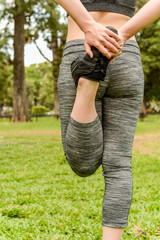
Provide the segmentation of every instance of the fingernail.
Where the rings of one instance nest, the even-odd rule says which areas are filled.
[[[91,57],[93,56],[89,55],[90,58],[93,58]]]
[[[119,52],[116,53],[119,54]]]
[[[117,48],[120,49],[120,47]]]
[[[121,41],[120,37],[119,40],[120,41]]]

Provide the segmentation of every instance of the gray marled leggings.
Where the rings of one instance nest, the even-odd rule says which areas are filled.
[[[84,56],[85,52],[83,39],[78,39],[67,42],[64,49],[63,57],[60,69],[58,81],[58,90],[60,105],[61,126],[62,134],[62,140],[65,154],[68,162],[73,171],[80,176],[88,176],[94,173],[102,163],[103,173],[105,181],[105,188],[103,204],[103,217],[102,222],[103,226],[122,228],[127,227],[128,215],[132,198],[132,174],[131,169],[132,147],[136,125],[143,97],[144,78],[143,73],[139,48],[137,43],[132,40],[128,40],[124,46],[121,56],[117,57],[113,63],[108,66],[107,74],[104,82],[101,82],[96,97],[96,107],[98,116],[93,122],[85,123],[81,123],[76,121],[70,117],[76,94],[76,87],[71,75],[70,66],[73,60],[79,56]]]

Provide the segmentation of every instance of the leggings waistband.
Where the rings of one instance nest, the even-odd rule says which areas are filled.
[[[85,51],[84,43],[84,39],[74,39],[76,40],[71,40],[65,43],[63,54],[63,56],[70,53],[76,52]],[[140,50],[137,42],[133,40],[129,39],[130,40],[127,40],[123,47],[123,50],[129,50],[134,52],[138,54],[140,54]]]

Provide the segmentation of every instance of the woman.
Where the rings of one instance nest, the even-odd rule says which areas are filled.
[[[88,176],[94,173],[98,167],[102,164],[105,183],[105,188],[103,204],[103,217],[102,221],[103,229],[103,240],[120,240],[124,229],[127,225],[129,211],[132,198],[132,176],[131,169],[132,147],[136,125],[143,96],[144,80],[139,48],[134,36],[124,43],[122,55],[117,57],[113,63],[109,65],[106,76],[103,82],[90,81],[82,77],[79,79],[77,89],[71,73],[71,63],[78,57],[84,57],[85,52],[93,58],[93,54],[91,50],[91,46],[95,46],[102,54],[108,58],[119,55],[119,37],[105,26],[111,26],[118,30],[133,16],[135,8],[135,0],[103,0],[99,1],[95,0],[58,0],[57,2],[69,13],[68,22],[68,33],[58,80],[58,89],[60,105],[61,124],[63,148],[68,162],[75,173],[81,176]]]

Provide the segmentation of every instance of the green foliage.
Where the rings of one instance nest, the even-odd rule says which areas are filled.
[[[13,82],[12,84],[13,76],[13,72],[12,74],[13,68],[12,64],[8,50],[9,49],[8,34],[7,30],[4,26],[4,29],[1,28],[0,37],[0,109],[1,111],[1,107],[5,104],[9,106],[13,105],[12,104],[12,99],[13,95],[12,92],[12,88]],[[0,19],[1,17],[2,11],[1,13],[0,11]],[[1,8],[1,4],[0,6]]]
[[[153,99],[160,100],[160,40],[159,42],[160,36],[160,19],[147,27],[142,31],[139,43],[140,49],[141,51],[142,61],[145,77],[146,82],[145,83],[145,97],[148,101]]]
[[[145,5],[143,4],[145,4],[150,0],[136,0],[136,12],[141,8]]]
[[[2,112],[5,114],[13,114],[13,109],[11,108],[7,108],[9,109],[4,109],[6,110]]]
[[[39,105],[43,105],[51,109],[52,111],[54,104],[53,84],[52,67],[52,66],[50,63],[44,62],[46,63],[34,64],[28,67],[26,67],[26,83],[29,101],[29,104],[30,108],[34,105],[41,104]]]
[[[13,75],[12,71],[13,67],[11,66],[10,65],[10,60],[9,56],[7,56],[2,52],[0,52],[0,108],[5,104],[9,106],[13,105],[12,104],[12,96],[13,96],[12,92],[12,88],[13,82],[12,84]]]
[[[37,115],[44,114],[50,110],[44,106],[35,106],[33,107],[32,108],[32,114]]]
[[[33,65],[34,70],[26,70],[27,87],[30,109],[33,105],[37,105],[37,103],[42,104],[52,109],[54,105],[54,80],[56,83],[58,74],[63,48],[65,42],[67,31],[67,25],[59,22],[61,15],[58,9],[58,5],[56,1],[49,0],[43,1],[41,0],[37,2],[36,0],[0,0],[0,7],[2,10],[0,13],[0,21],[1,19],[5,20],[5,24],[4,29],[1,29],[0,40],[0,47],[2,47],[5,53],[9,47],[8,41],[11,37],[13,40],[13,26],[9,25],[14,23],[14,17],[21,12],[24,11],[25,15],[25,39],[26,43],[35,40],[39,37],[39,32],[43,33],[44,40],[48,43],[48,47],[52,50],[54,56],[54,61],[52,61],[52,67],[34,67]],[[44,70],[48,68],[48,73]],[[59,56],[56,60],[55,55]],[[60,45],[57,45],[58,41],[60,42]],[[57,44],[54,46],[55,42]],[[32,75],[32,77],[29,76]]]
[[[1,185],[0,212],[0,238],[5,239],[22,240],[34,240],[38,239],[51,240],[102,240],[102,228],[101,224],[102,212],[102,203],[104,188],[104,181],[101,167],[92,177],[80,178],[73,173],[65,159],[62,148],[60,130],[60,122],[53,118],[43,118],[36,122],[20,123],[0,122],[0,129],[1,153],[0,157],[1,165],[0,179]],[[160,121],[160,115],[153,115],[138,123],[136,135],[143,137],[143,134],[148,134],[154,141],[153,147],[148,148],[152,154],[134,152],[132,162],[133,184],[133,198],[129,215],[129,224],[123,233],[122,240],[149,240],[154,239],[159,240],[160,234],[160,209],[159,204],[160,198],[159,194],[160,182],[159,168],[160,162],[160,149],[155,147],[160,144],[159,137],[160,131],[159,127]]]

